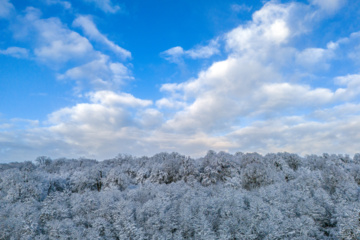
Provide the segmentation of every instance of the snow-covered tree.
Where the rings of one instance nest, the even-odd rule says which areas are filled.
[[[327,154],[301,157],[295,154],[286,153],[268,154],[264,156],[256,153],[237,153],[233,155],[223,152],[209,151],[203,158],[195,159],[176,153],[160,153],[153,156],[138,158],[126,155],[120,155],[114,158],[99,162],[91,159],[52,159],[48,157],[38,157],[34,163],[27,162],[0,164],[0,239],[232,239],[360,239],[360,153],[354,156]]]

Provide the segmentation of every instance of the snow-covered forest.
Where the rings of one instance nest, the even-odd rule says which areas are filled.
[[[83,159],[51,159],[47,157],[38,157],[35,162],[0,164],[0,239],[207,239],[360,239],[360,153],[352,157],[341,155],[312,155],[301,157],[295,154],[284,153],[261,155],[254,153],[237,153],[233,155],[229,153],[209,151],[207,155],[196,160],[176,153],[161,153],[151,157],[136,157],[121,155],[113,159],[102,161]]]

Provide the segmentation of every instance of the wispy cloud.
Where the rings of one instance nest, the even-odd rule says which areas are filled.
[[[92,20],[89,16],[79,16],[74,20],[73,25],[77,27],[81,27],[84,32],[86,36],[93,40],[101,43],[105,45],[109,48],[114,52],[124,59],[129,58],[131,58],[131,53],[128,51],[117,45],[113,42],[108,39],[107,37],[100,33],[96,26]]]
[[[184,50],[182,47],[178,46],[169,49],[159,54],[163,57],[163,58],[173,63],[180,63],[182,62],[184,57],[194,59],[200,59],[209,58],[214,55],[220,53],[219,49],[220,43],[219,45],[218,39],[214,40],[211,40],[209,44],[205,46],[198,45],[193,48],[188,50]]]
[[[239,12],[246,11],[248,12],[252,10],[252,7],[245,4],[233,4],[232,3],[231,8],[234,12]]]
[[[9,17],[12,11],[14,11],[14,7],[10,2],[9,0],[0,0],[0,18],[5,18]]]
[[[332,14],[336,12],[341,8],[346,5],[347,0],[310,0],[311,4],[312,4],[319,7],[319,9],[327,14]]]
[[[5,54],[20,58],[27,57],[31,52],[31,58],[42,64],[62,73],[57,74],[59,80],[74,80],[76,84],[74,88],[77,94],[85,90],[93,90],[116,89],[124,83],[127,79],[132,79],[131,72],[124,64],[117,61],[112,61],[110,57],[95,49],[89,40],[90,39],[101,43],[117,54],[122,59],[131,58],[131,53],[108,40],[104,35],[100,33],[95,25],[89,17],[80,16],[76,18],[73,24],[82,28],[86,37],[72,30],[57,17],[49,18],[42,18],[42,14],[40,10],[32,7],[27,7],[24,15],[19,14],[11,28],[16,39],[26,42],[31,46],[30,50],[14,47],[9,48],[4,50],[0,50],[0,54]]]
[[[29,55],[29,50],[24,48],[16,47],[8,47],[7,49],[1,50],[0,49],[0,54],[7,55],[18,58],[27,58]]]
[[[24,16],[18,16],[18,21],[12,28],[16,38],[28,41],[28,39],[33,39],[30,43],[33,47],[34,57],[40,62],[48,66],[56,69],[69,62],[85,60],[93,55],[95,51],[89,41],[76,32],[70,30],[67,26],[63,24],[59,18],[49,18],[45,19],[41,18],[41,14],[40,10],[30,7],[26,8]]]
[[[70,2],[69,1],[57,0],[45,0],[45,3],[49,5],[53,5],[57,4],[62,6],[66,9],[71,9],[72,6]]]
[[[97,92],[92,92],[88,94],[89,98],[93,103],[97,103],[108,106],[119,106],[140,107],[146,107],[152,105],[152,101],[148,100],[144,100],[136,98],[132,95],[127,93],[117,93],[110,91],[99,91]]]
[[[95,4],[97,7],[106,13],[115,13],[119,11],[121,9],[120,6],[113,3],[112,0],[84,0],[84,1]]]

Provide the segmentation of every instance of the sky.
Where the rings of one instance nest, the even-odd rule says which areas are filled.
[[[130,154],[136,156],[151,155],[161,152],[175,152],[194,157],[202,156],[209,150],[234,152],[289,152],[301,155],[331,153],[352,155],[359,152],[360,126],[360,2],[345,0],[274,1],[198,0],[155,0],[151,1],[129,0],[0,0],[0,162],[28,161],[44,155],[53,158],[94,158],[100,160],[111,158],[119,154]]]

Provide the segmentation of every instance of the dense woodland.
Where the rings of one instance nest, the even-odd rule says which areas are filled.
[[[345,239],[360,239],[360,153],[352,158],[348,156],[323,154],[322,156],[311,155],[304,157],[288,153],[268,154],[264,156],[254,153],[237,153],[233,155],[222,152],[209,151],[204,158],[194,159],[175,153],[161,153],[151,157],[136,157],[121,155],[113,159],[102,161],[83,159],[51,159],[47,157],[39,157],[33,162],[0,164],[0,239],[207,239]]]

